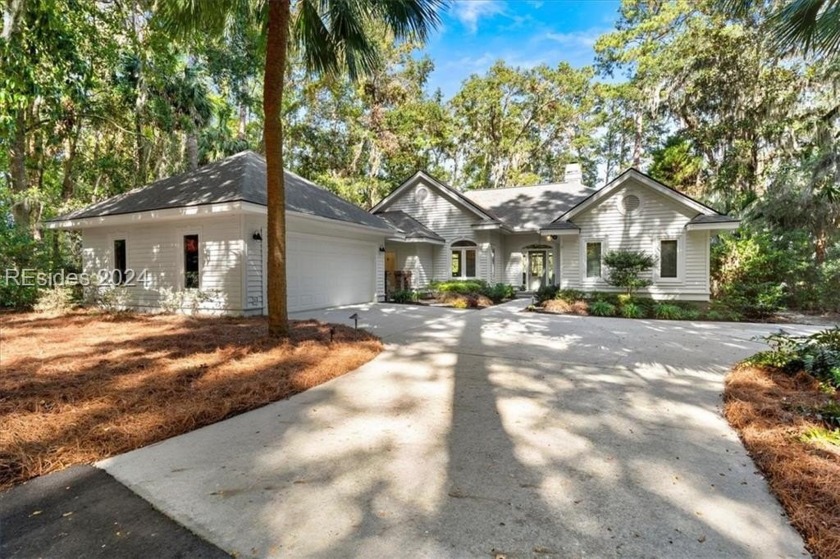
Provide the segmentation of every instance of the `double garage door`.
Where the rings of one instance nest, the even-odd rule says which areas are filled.
[[[375,262],[379,243],[348,240],[289,232],[287,238],[287,266],[288,306],[290,312],[369,302],[375,300]]]

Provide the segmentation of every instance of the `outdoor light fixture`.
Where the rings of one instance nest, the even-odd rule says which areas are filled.
[[[386,252],[386,250],[384,246],[380,246],[379,248],[379,252],[383,252],[382,253]]]
[[[355,313],[349,317],[350,319],[354,320],[354,328],[357,329],[358,329],[358,321],[359,317],[358,313]]]
[[[262,241],[261,231],[255,231],[252,236],[252,239],[259,241]]]

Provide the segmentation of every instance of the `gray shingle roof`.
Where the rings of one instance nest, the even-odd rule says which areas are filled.
[[[422,240],[429,240],[445,242],[445,239],[409,215],[402,211],[393,211],[383,212],[376,214],[404,234],[407,239]]]
[[[520,187],[474,190],[464,191],[464,195],[475,203],[491,212],[512,229],[538,229],[566,212],[595,191],[577,182],[571,182]]]
[[[251,151],[245,151],[185,173],[166,178],[50,220],[61,221],[110,216],[156,210],[240,201],[266,206],[266,163],[263,157]],[[382,229],[392,229],[387,222],[336,196],[325,189],[289,171],[285,171],[286,210]]]

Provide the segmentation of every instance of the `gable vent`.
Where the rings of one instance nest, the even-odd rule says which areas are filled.
[[[624,197],[621,201],[621,208],[625,214],[629,214],[633,213],[638,210],[641,204],[640,198],[633,194],[631,194]]]

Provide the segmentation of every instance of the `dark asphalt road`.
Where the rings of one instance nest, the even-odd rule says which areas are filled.
[[[229,555],[193,534],[161,513],[103,471],[89,466],[76,466],[31,481],[0,494],[0,559],[37,558],[153,558],[229,559]]]

